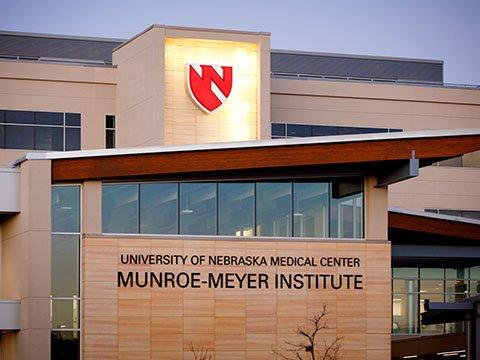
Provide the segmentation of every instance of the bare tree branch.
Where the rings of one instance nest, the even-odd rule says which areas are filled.
[[[332,341],[327,342],[325,339],[322,339],[322,347],[319,346],[316,339],[322,330],[329,329],[326,319],[328,313],[326,304],[324,304],[320,313],[314,315],[308,319],[308,324],[305,326],[298,326],[294,332],[294,334],[298,335],[303,341],[296,342],[284,341],[284,345],[279,348],[272,347],[272,352],[281,359],[286,360],[317,360],[339,360],[343,337],[337,337]]]

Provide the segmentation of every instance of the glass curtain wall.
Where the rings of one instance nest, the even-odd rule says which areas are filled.
[[[52,221],[51,250],[51,321],[52,325],[51,340],[51,359],[80,359],[80,234],[80,185],[54,185],[51,191],[51,217]]]
[[[329,182],[302,181],[294,182],[221,182],[104,184],[102,199],[102,225],[104,233],[149,234],[170,234],[248,236],[363,238],[363,185],[361,179]]]
[[[480,293],[480,266],[468,268],[394,268],[392,286],[392,333],[424,333],[428,334],[449,333],[455,333],[464,331],[464,323],[441,324],[424,326],[420,322],[420,315],[424,310],[425,299],[437,302],[455,302]]]

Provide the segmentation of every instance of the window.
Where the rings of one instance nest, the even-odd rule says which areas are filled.
[[[464,331],[464,323],[456,323],[429,325],[421,325],[420,315],[424,310],[425,299],[437,302],[455,302],[477,294],[478,290],[476,286],[480,277],[480,267],[464,268],[393,268],[392,295],[392,333],[421,333],[434,334],[460,332]]]
[[[135,184],[128,184],[126,185],[104,185],[102,195],[102,224],[103,232],[108,233],[139,233],[139,185]]]
[[[104,184],[102,195],[102,227],[104,233],[147,234],[177,234],[200,235],[303,237],[326,237],[363,238],[363,184],[361,179],[343,179],[330,182],[304,181],[288,182],[284,181],[268,182],[194,182],[190,183],[162,182],[119,184]],[[59,226],[68,221],[69,213],[59,212],[58,218]]]
[[[399,132],[403,131],[402,129],[388,128],[353,127],[345,126],[312,125],[299,124],[271,123],[271,139],[284,138],[306,137],[317,136],[325,136],[342,135],[359,134],[376,133]]]
[[[256,204],[257,210],[256,215],[257,236],[276,236],[283,237],[292,236],[292,183],[257,183],[257,189]]]
[[[174,183],[154,183],[152,184],[140,184],[140,233],[153,234],[178,234],[178,184]]]
[[[105,145],[107,149],[110,148],[115,148],[116,144],[115,137],[115,130],[116,126],[115,121],[116,120],[114,115],[106,115],[105,122],[105,127],[106,131],[105,136]]]
[[[80,214],[80,185],[54,185],[51,191],[51,214],[52,224],[51,247],[51,321],[52,325],[51,338],[51,349],[52,359],[80,359],[80,304],[81,300],[80,287],[80,231],[81,227]]]
[[[0,110],[0,148],[34,150],[59,151],[80,150],[81,146],[80,114],[72,113],[48,112],[41,112],[10,110]]]
[[[180,186],[180,207],[179,211],[180,229],[180,234],[199,235],[212,235],[216,234],[216,184],[212,183],[182,183]]]
[[[219,183],[218,188],[218,204],[219,208],[218,233],[220,235],[253,236],[254,232],[255,221],[254,217],[255,211],[255,183]]]
[[[294,229],[294,236],[299,237],[328,237],[328,214],[329,192],[329,183],[295,183],[293,191],[294,199],[293,223]]]

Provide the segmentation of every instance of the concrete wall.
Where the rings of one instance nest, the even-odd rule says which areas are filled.
[[[163,26],[153,26],[116,50],[113,54],[113,61],[118,67],[117,108],[117,142],[119,147],[183,144],[255,139],[269,135],[268,126],[270,107],[269,96],[269,36],[265,34],[215,30],[193,29]],[[189,98],[185,81],[186,62],[203,62],[215,64],[231,64],[234,68],[234,87],[227,101],[221,108],[207,115],[197,108]]]
[[[329,341],[342,335],[342,353],[345,359],[390,359],[390,246],[387,242],[363,241],[348,242],[323,240],[316,242],[270,241],[234,239],[142,238],[133,237],[111,238],[88,236],[83,241],[83,341],[84,359],[115,358],[128,358],[191,359],[190,344],[208,349],[217,359],[275,359],[271,352],[272,347],[281,347],[285,341],[297,342],[302,339],[291,333],[299,326],[305,326],[312,315],[320,313],[325,303],[330,314],[325,318],[330,328],[319,333],[317,338]],[[158,254],[254,256],[308,256],[317,259],[327,256],[360,258],[360,267],[264,267],[189,265],[172,266],[154,265],[124,265],[119,263],[120,254]],[[147,287],[117,287],[117,271],[160,272],[199,272],[204,276],[209,273],[261,273],[269,275],[269,288],[255,289],[236,288],[232,289],[203,287],[190,289]],[[273,278],[276,273],[287,274],[297,273],[362,274],[364,283],[363,289],[274,289]]]
[[[368,127],[399,128],[408,131],[463,128],[480,128],[480,91],[476,90],[406,85],[378,84],[370,84],[340,81],[306,80],[290,80],[274,78],[271,82],[272,101],[271,122],[284,122],[288,123]],[[480,169],[479,152],[464,156],[464,166],[476,166],[471,168],[431,167],[422,169],[418,178],[403,182],[390,187],[388,205],[420,210],[431,208],[469,210],[480,210]]]
[[[82,149],[105,148],[105,114],[116,114],[116,69],[111,67],[99,67],[72,65],[50,64],[35,62],[25,62],[0,60],[0,109],[40,111],[73,112],[82,114]],[[0,165],[7,165],[22,155],[26,151],[10,150],[0,150]]]
[[[21,331],[2,335],[2,359],[50,359],[50,300],[51,278],[50,272],[51,264],[51,223],[50,208],[51,164],[49,160],[24,162],[21,166],[21,213],[6,220],[2,225],[2,266],[1,275],[2,299],[21,299]]]

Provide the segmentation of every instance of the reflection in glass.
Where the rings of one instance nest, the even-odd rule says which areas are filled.
[[[6,125],[5,128],[5,148],[10,149],[34,149],[34,126],[22,126]]]
[[[75,185],[70,186],[52,186],[51,200],[52,232],[80,232],[80,187]]]
[[[443,293],[444,291],[444,284],[443,280],[421,280],[420,283],[420,292],[425,293]]]
[[[175,183],[159,183],[155,184],[140,184],[140,233],[155,234],[178,234],[177,204],[178,200],[178,185]]]
[[[418,326],[418,294],[394,294],[392,298],[393,299],[392,308],[393,319],[392,320],[392,333],[415,333]]]
[[[80,150],[81,148],[81,132],[80,128],[66,128],[65,131],[65,151],[69,151]]]
[[[70,297],[79,296],[79,235],[60,235],[52,234],[51,271],[51,294],[55,297]]]
[[[363,237],[363,193],[358,193],[358,194],[337,198],[331,197],[330,215],[330,237],[347,238],[359,238]]]
[[[426,298],[433,302],[444,302],[444,295],[438,293],[434,294],[430,293],[424,293],[420,294],[420,313],[425,312],[424,303]],[[420,330],[421,333],[444,333],[444,324],[436,324],[432,325],[421,325]]]
[[[65,113],[65,125],[68,126],[81,126],[81,114],[79,113]]]
[[[445,278],[448,279],[466,279],[468,275],[468,268],[446,268],[445,271]]]
[[[214,235],[216,232],[216,183],[182,183],[180,186],[180,208],[179,212],[180,222],[180,234],[203,235]]]
[[[412,279],[397,279],[393,280],[393,292],[396,293],[418,292],[418,288],[417,283],[418,285],[418,280]]]
[[[464,280],[446,280],[445,283],[445,291],[448,293],[464,293],[468,292],[467,285],[468,282]]]
[[[248,236],[253,236],[254,222],[254,215],[255,211],[254,206],[254,183],[218,183],[218,217],[218,235],[225,235]]]
[[[418,278],[418,268],[394,268],[392,269],[393,277],[396,278]]]
[[[256,205],[257,209],[256,216],[257,236],[280,236],[284,237],[292,235],[292,183],[257,183],[256,195],[257,193]]]
[[[138,233],[138,185],[134,184],[135,185],[104,185],[102,195],[102,228],[104,233]]]
[[[294,223],[294,236],[299,237],[326,237],[328,233],[328,183],[294,183],[294,211],[293,215]]]
[[[35,127],[35,150],[42,150],[63,151],[63,128],[57,127]]]
[[[51,360],[80,360],[80,331],[52,331],[51,336]]]
[[[50,125],[57,125],[62,126],[63,124],[63,113],[47,112],[35,112],[34,119],[35,117],[35,124]]]
[[[79,312],[80,304],[79,300],[74,300],[70,299],[66,300],[52,299],[52,329],[79,329],[80,325],[79,318]]]
[[[421,268],[420,271],[420,277],[424,279],[443,279],[444,277],[444,269],[442,268]]]

